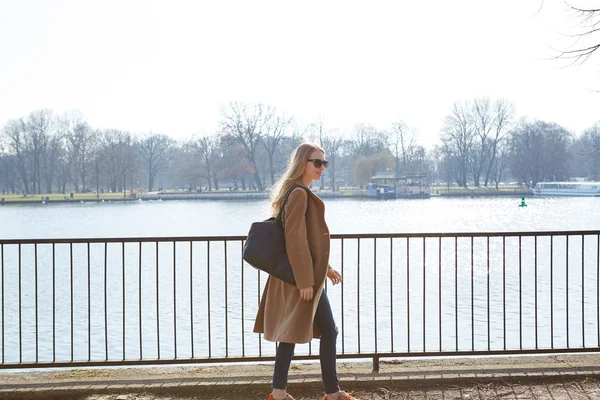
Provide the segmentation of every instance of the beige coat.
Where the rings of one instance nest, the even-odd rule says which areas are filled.
[[[270,276],[265,285],[254,327],[254,332],[263,333],[265,339],[273,342],[306,343],[320,335],[314,321],[316,310],[324,285],[328,265],[330,246],[329,231],[325,221],[323,201],[309,190],[310,194],[302,188],[295,188],[290,195],[284,211],[286,248],[297,286],[293,286]],[[312,286],[314,290],[314,299],[308,302],[301,299],[299,289]]]

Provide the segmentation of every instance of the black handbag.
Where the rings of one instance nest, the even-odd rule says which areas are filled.
[[[298,187],[308,190],[302,186],[294,185],[287,192],[282,203],[279,213],[276,217],[272,217],[264,221],[256,222],[252,224],[243,248],[243,259],[249,264],[255,268],[265,272],[274,277],[295,286],[296,284],[292,269],[286,251],[285,234],[282,217],[288,198],[293,190]]]

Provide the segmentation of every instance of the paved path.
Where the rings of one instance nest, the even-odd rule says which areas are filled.
[[[359,399],[375,399],[380,400],[411,399],[418,400],[422,399],[435,400],[441,399],[448,400],[472,400],[479,399],[483,400],[498,399],[528,399],[579,400],[600,399],[600,387],[597,380],[582,380],[578,379],[559,383],[541,384],[512,384],[496,383],[462,386],[458,385],[438,386],[400,390],[381,387],[367,391],[363,390],[351,392]],[[191,399],[220,400],[229,399],[249,400],[260,399],[266,400],[267,396],[263,393],[251,393],[243,394],[237,393],[230,396],[226,395],[205,397],[201,395],[195,396],[179,397],[148,394],[104,395],[90,395],[82,398],[86,400],[168,400]],[[322,395],[319,391],[296,393],[295,400],[305,400],[322,399]]]
[[[370,362],[339,362],[339,373],[343,388],[353,393],[360,399],[556,399],[600,399],[600,355],[563,355],[522,357],[381,360],[379,373],[372,373]],[[0,372],[0,399],[41,399],[130,400],[203,399],[212,400],[235,399],[266,399],[270,390],[271,364],[244,364],[220,366],[185,366],[138,368],[93,368],[70,370]],[[322,399],[319,365],[313,362],[296,362],[292,365],[288,388],[297,400]]]

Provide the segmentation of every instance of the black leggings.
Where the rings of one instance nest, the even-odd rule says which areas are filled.
[[[326,393],[335,393],[339,391],[339,381],[337,376],[336,361],[336,342],[338,331],[333,316],[327,294],[324,290],[318,304],[314,320],[318,327],[320,332],[320,362],[323,382]],[[278,389],[285,389],[287,384],[288,374],[295,347],[295,343],[288,343],[280,342],[277,348],[273,379],[273,388]]]

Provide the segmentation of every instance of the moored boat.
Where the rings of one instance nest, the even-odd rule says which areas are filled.
[[[533,190],[534,194],[537,196],[566,196],[589,197],[600,197],[600,182],[538,182]]]

